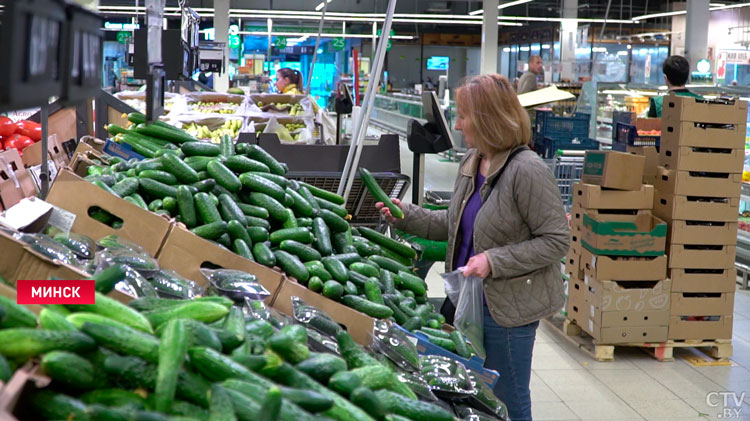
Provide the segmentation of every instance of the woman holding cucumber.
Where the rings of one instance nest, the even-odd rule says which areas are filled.
[[[455,128],[462,131],[468,150],[461,162],[449,210],[432,211],[394,200],[404,214],[402,219],[394,218],[388,207],[378,204],[381,211],[396,228],[430,240],[447,241],[446,272],[465,266],[464,275],[482,277],[484,294],[484,347],[487,352],[485,366],[501,373],[494,392],[508,407],[512,421],[531,420],[530,379],[533,347],[539,320],[560,311],[564,303],[564,293],[559,262],[567,253],[569,246],[569,228],[556,181],[545,163],[526,146],[530,143],[531,131],[528,115],[519,102],[511,84],[502,75],[487,75],[472,77],[457,92],[458,117]]]

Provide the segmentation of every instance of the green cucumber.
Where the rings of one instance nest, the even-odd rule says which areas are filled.
[[[161,209],[163,205],[163,201],[160,199],[155,199],[148,204],[148,209],[153,212],[155,212]]]
[[[254,192],[249,195],[249,204],[265,208],[268,212],[270,217],[278,221],[283,222],[288,216],[283,205],[279,201],[264,193]]]
[[[320,209],[318,212],[318,216],[322,218],[330,229],[334,232],[347,232],[350,227],[348,222],[340,216],[326,209]]]
[[[189,156],[184,159],[184,163],[190,167],[197,172],[204,172],[205,170],[207,176],[207,167],[209,162],[215,161],[220,159],[214,156]]]
[[[90,419],[86,412],[86,405],[82,402],[67,395],[46,390],[41,390],[34,393],[31,398],[30,405],[36,413],[42,416],[42,419],[86,421]]]
[[[222,218],[216,205],[207,193],[198,193],[194,195],[194,200],[198,218],[202,223],[207,224],[222,221]]]
[[[232,400],[227,390],[219,384],[215,384],[211,386],[209,401],[210,401],[209,412],[209,419],[213,421],[235,421],[237,420]]]
[[[311,247],[296,241],[292,240],[283,240],[280,244],[280,249],[292,254],[296,256],[303,262],[315,261],[319,261],[322,257],[318,251]]]
[[[234,242],[239,239],[243,241],[248,248],[251,244],[252,246],[252,241],[244,225],[240,221],[236,220],[230,220],[227,224],[227,230],[231,237]]]
[[[235,154],[234,143],[232,137],[228,135],[221,136],[220,146],[221,150],[221,155],[226,157],[230,157]]]
[[[73,331],[77,330],[76,326],[69,322],[64,315],[48,308],[43,308],[39,315],[40,326],[43,329],[61,331]],[[0,313],[2,313],[1,309]]]
[[[286,194],[287,194],[293,198],[294,203],[292,207],[296,215],[304,217],[312,217],[314,212],[313,208],[310,204],[302,195],[288,187],[285,189]]]
[[[177,209],[177,205],[176,198],[174,197],[165,197],[162,202],[162,208],[167,211],[170,212],[174,211]]]
[[[312,226],[312,218],[302,217],[296,218],[297,227],[306,227],[311,228]]]
[[[264,229],[267,231],[271,229],[271,225],[269,221],[265,219],[258,218],[258,217],[249,216],[245,216],[245,220],[247,223],[248,227],[259,227]]]
[[[134,329],[148,333],[153,333],[152,327],[148,320],[140,313],[114,299],[97,292],[95,294],[95,304],[83,305],[66,305],[69,310],[95,313],[118,321]]]
[[[348,232],[334,232],[331,236],[332,245],[334,249],[337,253],[345,253],[349,252],[350,248],[353,247],[353,242],[350,242],[349,239]],[[355,252],[357,251],[355,247]]]
[[[373,302],[378,304],[385,305],[384,301],[381,294],[382,294],[379,282],[376,278],[371,278],[364,284],[364,289],[365,295],[369,301]]]
[[[247,228],[247,232],[253,244],[261,242],[269,241],[269,236],[268,229],[264,227],[260,226],[250,226]]]
[[[217,185],[215,180],[208,177],[207,171],[204,178],[199,172],[199,177],[201,177],[201,180],[197,182],[190,185],[195,188],[199,192],[209,193],[213,191]]]
[[[425,327],[421,328],[422,333],[423,332],[433,336],[445,339],[451,339],[451,337],[450,333],[439,329],[435,329],[427,327]]]
[[[357,295],[358,293],[358,289],[356,285],[352,282],[347,280],[344,286],[345,290],[345,295]]]
[[[283,398],[303,409],[313,413],[318,413],[326,411],[333,407],[334,403],[334,400],[317,392],[293,388],[281,387],[281,394]]]
[[[383,297],[386,305],[393,310],[394,313],[393,316],[396,322],[403,327],[408,320],[408,316],[401,310],[395,302],[388,298],[389,294],[385,294]],[[418,321],[421,322],[421,318],[420,317]],[[418,329],[421,325],[417,327]]]
[[[81,401],[89,405],[97,404],[112,407],[122,407],[126,406],[138,409],[145,409],[147,405],[147,401],[141,395],[127,390],[114,388],[115,389],[99,389],[88,392],[80,396]]]
[[[35,327],[37,324],[37,319],[35,314],[26,307],[18,304],[14,300],[0,295],[0,309],[4,310],[5,317],[0,317],[0,328],[27,327]]]
[[[187,184],[191,184],[200,181],[198,174],[195,169],[194,169],[184,161],[177,156],[172,154],[165,154],[160,158],[165,170],[173,175],[181,182]]]
[[[268,219],[269,215],[268,211],[264,208],[243,203],[237,201],[237,204],[245,215],[248,216],[264,219]]]
[[[390,210],[392,217],[403,220],[404,216],[402,209],[394,204],[389,196],[384,192],[370,172],[363,167],[360,167],[359,172],[363,183],[372,195],[376,202],[381,202]]]
[[[228,222],[234,220],[238,221],[243,227],[243,228],[247,226],[247,219],[241,209],[229,194],[221,194],[218,196],[219,200],[219,208],[220,214],[224,220]]]
[[[323,199],[317,198],[316,199],[321,210],[326,210],[333,213],[341,218],[346,218],[349,212],[342,206],[337,205]]]
[[[65,351],[53,351],[44,355],[41,361],[42,371],[54,381],[60,384],[79,390],[86,390],[95,387],[94,367],[88,360],[72,353]]]
[[[272,268],[276,265],[276,258],[273,252],[269,246],[264,242],[256,242],[253,246],[252,252],[254,257],[257,262],[265,266]]]
[[[364,289],[365,285],[370,278],[367,277],[357,272],[349,270],[348,275],[348,280],[357,286],[358,291],[362,294],[364,293]]]
[[[279,250],[274,253],[277,263],[281,268],[285,272],[299,281],[303,283],[307,282],[310,276],[309,272],[302,262],[297,257],[283,250]]]
[[[331,274],[328,272],[320,261],[310,261],[304,263],[310,273],[311,276],[316,276],[320,278],[324,282],[326,282],[333,279]]]
[[[285,190],[275,183],[259,175],[251,173],[242,173],[239,178],[242,184],[243,185],[252,191],[256,192],[263,193],[283,203],[285,200]]]
[[[224,163],[228,168],[235,172],[240,174],[250,172],[270,172],[268,166],[258,161],[254,160],[242,155],[235,155],[227,158]]]
[[[362,386],[362,379],[355,374],[349,371],[342,371],[333,375],[330,379],[328,385],[329,388],[343,396],[348,398],[355,389]]]
[[[337,259],[346,265],[347,267],[355,263],[361,262],[364,260],[356,253],[343,253],[341,254],[337,254],[330,257]]]
[[[296,228],[298,227],[297,220],[296,218],[293,210],[289,208],[284,209],[287,213],[287,217],[282,226],[284,228]]]
[[[120,327],[101,323],[87,322],[82,325],[82,331],[94,339],[99,345],[110,349],[118,353],[136,356],[150,362],[156,363],[158,359],[159,340],[148,334],[126,327]]]
[[[227,315],[229,312],[227,308],[219,304],[208,302],[185,301],[185,303],[172,307],[144,312],[143,315],[156,327],[173,319],[180,318],[186,318],[201,321],[206,323],[210,323],[220,319]]]
[[[207,142],[199,141],[189,142],[183,143],[180,147],[183,152],[186,156],[197,156],[216,157],[221,154],[221,148],[219,145]]]
[[[383,292],[386,294],[396,294],[395,279],[396,275],[392,272],[385,269],[381,269],[380,276],[381,283],[383,287]]]
[[[261,162],[267,166],[272,174],[276,174],[282,176],[286,174],[284,167],[274,158],[267,152],[263,149],[257,145],[248,145],[247,156],[250,158]]]
[[[261,415],[261,406],[242,393],[231,389],[226,390],[232,401],[238,421],[256,421]]]
[[[341,283],[345,283],[349,278],[348,274],[348,270],[344,264],[339,260],[329,256],[321,259],[321,261],[324,267],[330,274],[335,280]]]
[[[333,247],[331,241],[331,233],[325,221],[320,217],[315,217],[312,222],[312,229],[314,237],[314,245],[323,256],[328,256],[333,254]]]
[[[307,284],[308,289],[309,289],[314,292],[318,293],[322,293],[322,292],[324,288],[324,283],[320,278],[313,276],[312,276],[306,284]],[[305,284],[305,282],[302,283]]]
[[[286,177],[279,175],[270,173],[262,172],[255,173],[255,174],[275,183],[281,187],[281,188],[285,190],[289,183],[289,181]]]
[[[358,387],[352,391],[349,399],[354,404],[358,406],[374,418],[378,420],[384,419],[387,413],[386,409],[372,390],[365,387]]]
[[[222,236],[227,233],[227,223],[223,221],[219,221],[211,223],[205,224],[191,229],[190,231],[196,235],[205,239],[212,240],[218,240]]]
[[[208,163],[207,167],[207,171],[212,178],[214,178],[217,184],[232,192],[236,193],[241,189],[243,184],[237,176],[229,169],[225,165],[218,161],[213,161]]]
[[[357,344],[348,332],[344,331],[340,331],[336,337],[342,357],[345,359],[350,370],[361,367],[372,365],[381,365],[379,361],[373,357]]]
[[[454,420],[452,413],[436,405],[411,399],[387,390],[379,390],[374,393],[388,412],[403,416],[413,420],[450,421]]]
[[[155,198],[162,199],[166,197],[176,197],[177,190],[174,186],[170,186],[159,182],[155,180],[147,178],[142,178],[138,180],[141,191],[145,193],[150,197]]]
[[[397,275],[401,282],[401,287],[411,291],[418,296],[424,296],[426,293],[426,285],[425,281],[413,274],[409,272],[403,271],[399,271]]]
[[[278,244],[285,240],[293,240],[304,244],[308,244],[312,243],[313,239],[313,235],[308,228],[299,227],[295,228],[282,229],[272,232],[269,237],[270,241],[274,244]]]
[[[231,378],[235,378],[255,382],[269,383],[229,357],[215,350],[201,347],[193,347],[188,350],[190,364],[201,374],[207,379],[214,382],[221,381]]]
[[[125,197],[137,192],[139,185],[138,178],[134,177],[127,177],[112,186],[112,190],[120,197]]]
[[[134,168],[138,174],[146,170],[163,170],[164,168],[163,164],[160,158],[153,158],[151,159],[145,159],[140,161],[136,164]]]
[[[114,326],[121,328],[125,328],[130,327],[121,322],[99,314],[84,312],[77,312],[68,315],[65,319],[77,329],[81,329],[84,323],[88,322]]]
[[[21,328],[7,328],[0,331],[0,354],[12,358],[24,359],[55,350],[78,352],[89,351],[95,347],[95,343],[87,336],[77,331],[55,331],[43,329]]]
[[[464,358],[469,358],[473,355],[470,350],[462,333],[458,330],[455,330],[450,333],[450,339],[453,341],[455,348],[457,354]]]
[[[310,204],[312,208],[316,211],[320,209],[320,207],[315,198],[307,187],[300,185],[298,190],[297,190],[300,195]]]
[[[410,268],[390,258],[378,255],[373,255],[368,257],[368,261],[369,260],[377,264],[381,268],[389,271],[394,273],[398,273],[402,271],[407,272],[411,272]]]
[[[174,319],[167,322],[161,338],[161,342],[159,347],[158,366],[158,371],[154,397],[154,409],[163,412],[168,412],[170,409],[175,396],[177,380],[179,371],[182,367],[186,355],[189,342],[189,337],[188,330],[183,319]]]
[[[393,311],[387,306],[369,301],[359,296],[347,295],[342,298],[342,303],[356,310],[375,318],[386,319],[393,315]]]
[[[389,249],[385,247],[381,247],[381,255],[387,257],[400,263],[405,266],[410,267],[414,265],[414,259],[404,257],[396,252]]]
[[[169,128],[159,124],[154,123],[149,125],[141,124],[137,124],[135,131],[138,133],[170,141],[177,144],[191,142],[197,142],[197,139],[193,136],[182,130],[174,128]]]
[[[369,257],[381,254],[381,247],[371,242],[363,237],[355,236],[353,238],[353,244],[359,254],[364,257]]]
[[[416,257],[416,251],[412,248],[367,227],[359,227],[359,230],[362,235],[369,240],[381,246],[389,249],[408,259],[412,259]]]
[[[330,378],[336,373],[346,371],[347,368],[346,363],[343,359],[335,355],[327,353],[313,353],[309,358],[296,365],[296,368],[322,384],[327,384]]]
[[[379,270],[365,263],[361,262],[355,262],[350,264],[348,268],[350,271],[354,271],[368,277],[376,277],[376,278],[380,276]]]
[[[322,291],[322,295],[330,299],[337,301],[341,299],[344,293],[344,288],[342,284],[334,280],[331,280],[324,283]]]
[[[195,228],[198,224],[198,218],[194,198],[187,186],[182,185],[177,187],[177,193],[176,197],[178,210],[182,221],[188,228]]]
[[[447,339],[429,334],[424,331],[425,327],[418,331],[426,336],[429,341],[430,342],[454,353],[456,350],[454,342],[450,339]]]
[[[137,177],[144,178],[148,178],[153,179],[162,183],[169,185],[173,185],[177,184],[177,178],[172,174],[168,172],[160,170],[143,170]]]
[[[345,202],[343,197],[329,191],[318,188],[307,183],[301,182],[300,185],[306,187],[315,197],[323,199],[337,205],[344,205]]]

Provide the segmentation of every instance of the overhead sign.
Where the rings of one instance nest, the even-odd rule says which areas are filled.
[[[129,39],[131,38],[132,33],[128,31],[120,31],[116,34],[116,38],[119,43],[123,44],[127,44]]]
[[[696,67],[697,71],[703,73],[709,73],[711,68],[710,62],[706,59],[702,59],[697,62]]]
[[[239,35],[229,35],[228,38],[228,46],[231,48],[238,48],[240,45],[240,39]]]
[[[126,30],[130,31],[132,30],[139,29],[140,25],[139,24],[127,23],[120,23],[106,22],[104,23],[104,27],[105,29],[116,30]]]
[[[390,37],[395,36],[395,32],[394,30],[390,30],[388,41],[386,49],[388,52],[392,47],[392,41]],[[382,30],[378,30],[377,32],[377,36],[380,37],[382,32]]]
[[[314,46],[291,46],[282,49],[274,48],[271,53],[275,55],[281,54],[302,55],[310,55],[314,54],[315,50]]]
[[[337,37],[339,38],[334,38],[331,43],[333,49],[337,51],[340,51],[344,49],[346,44],[345,39],[342,37]]]
[[[220,73],[223,71],[224,55],[224,51],[219,49],[200,49],[199,64],[200,71],[209,72],[215,72]]]
[[[281,50],[285,49],[287,45],[287,41],[286,37],[280,36],[275,38],[273,42],[273,46],[278,49]]]
[[[726,56],[726,64],[741,64],[745,65],[750,64],[750,51],[742,50],[738,50],[734,51],[730,51],[720,52],[720,57],[722,54]]]

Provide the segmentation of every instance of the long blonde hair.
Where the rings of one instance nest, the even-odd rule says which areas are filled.
[[[531,130],[529,117],[527,111],[522,107],[512,86],[504,76],[497,74],[485,74],[470,78],[459,88],[456,94],[457,105],[462,114],[468,118],[468,123],[478,150],[483,153],[492,154],[514,148],[521,145],[528,145],[531,140]]]

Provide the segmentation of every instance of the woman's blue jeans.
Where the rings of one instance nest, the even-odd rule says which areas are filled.
[[[499,379],[494,389],[495,395],[506,404],[511,421],[527,421],[532,419],[530,389],[532,355],[536,332],[539,325],[539,321],[522,326],[511,328],[506,328],[499,325],[493,320],[486,304],[484,310],[484,345],[486,353],[485,367],[499,372]]]

